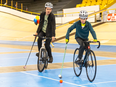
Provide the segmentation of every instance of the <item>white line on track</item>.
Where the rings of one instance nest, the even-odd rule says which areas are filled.
[[[72,85],[83,87],[86,87],[86,85],[98,84],[109,83],[114,83],[115,82],[116,84],[116,81],[108,81],[102,82],[92,83],[79,85],[72,83],[64,81],[62,82],[65,83]],[[51,80],[58,81],[59,83],[59,80],[47,77],[43,76],[41,76],[34,74],[28,73],[23,71],[20,73],[22,73],[33,76],[45,78]]]
[[[22,73],[33,76],[45,78],[51,80],[58,81],[59,83],[59,80],[47,77],[43,76],[40,76],[38,75],[25,72],[22,71],[21,73]],[[72,85],[83,87],[87,87],[85,86],[79,85],[72,83],[64,81],[62,82],[65,83]]]

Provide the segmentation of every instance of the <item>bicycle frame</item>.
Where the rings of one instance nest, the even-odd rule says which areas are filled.
[[[47,38],[42,38],[42,48],[41,46],[39,53],[40,51],[40,53],[41,55],[41,51],[43,49],[47,50],[46,49],[44,43],[45,41],[43,40]],[[42,56],[40,55],[39,56],[39,58]],[[47,53],[47,51],[45,52]],[[47,58],[47,54],[46,55]]]
[[[87,59],[89,55],[90,49],[91,51],[90,46],[86,47],[88,48],[85,48],[86,53],[85,54],[84,59],[82,63],[82,67],[84,67],[87,61]],[[94,43],[96,42],[90,41],[84,41],[90,43]],[[97,48],[101,47],[100,46],[100,43],[101,42],[97,41],[99,44]]]

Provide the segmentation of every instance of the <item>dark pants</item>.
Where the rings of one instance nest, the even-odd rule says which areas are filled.
[[[89,43],[83,41],[89,41],[87,39],[77,38],[76,39],[76,40],[80,46],[79,51],[79,53],[78,58],[82,59],[84,50],[87,46],[88,48]]]
[[[52,39],[46,39],[45,43],[45,47],[48,53],[48,56],[51,57],[52,57],[50,44],[51,40]],[[40,49],[42,46],[42,38],[38,38],[38,51],[40,51]],[[46,36],[46,34],[42,31],[37,35],[40,36]]]

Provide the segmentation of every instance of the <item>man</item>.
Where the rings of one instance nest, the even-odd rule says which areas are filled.
[[[80,45],[78,59],[74,62],[78,63],[81,62],[81,61],[83,54],[85,48],[88,44],[83,41],[88,41],[89,31],[90,31],[94,39],[94,42],[97,42],[97,39],[96,34],[91,25],[87,20],[88,16],[88,12],[84,10],[82,10],[81,12],[80,10],[79,16],[80,20],[74,23],[68,30],[66,36],[66,43],[70,42],[69,41],[69,34],[72,30],[76,28],[75,38],[79,45]]]
[[[39,26],[35,35],[42,36],[51,37],[51,39],[47,39],[45,45],[47,52],[48,52],[49,60],[48,62],[51,63],[53,62],[53,59],[51,51],[50,42],[55,40],[55,28],[56,30],[55,18],[54,14],[52,12],[53,4],[49,2],[45,3],[45,12],[42,12],[40,15],[40,21]],[[40,38],[38,38],[38,51],[39,51],[42,45],[42,39]],[[38,56],[39,56],[39,52],[35,55]]]

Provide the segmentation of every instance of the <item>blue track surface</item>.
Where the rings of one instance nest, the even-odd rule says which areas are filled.
[[[93,83],[89,82],[86,76],[86,73],[84,68],[83,71],[80,77],[76,77],[74,73],[72,68],[67,68],[63,69],[62,78],[63,76],[62,80],[65,81],[61,84],[60,85],[59,80],[58,76],[60,72],[60,69],[45,70],[43,73],[39,73],[38,71],[30,71],[24,72],[8,73],[0,74],[0,86],[3,87],[115,87],[116,85],[116,77],[115,79],[116,75],[116,71],[115,69],[116,65],[108,65],[104,66],[98,66],[98,69],[96,78]]]
[[[0,54],[0,67],[13,66],[19,66],[24,65],[26,61],[29,54],[30,53],[16,53],[14,54]],[[53,52],[53,56],[54,60],[53,63],[62,63],[63,59],[64,53],[59,53]],[[37,57],[34,55],[37,53],[31,53],[31,55],[29,59],[28,64],[29,65],[37,64]],[[65,57],[65,62],[73,62],[73,54],[69,54],[67,53]],[[103,60],[114,59],[114,58],[100,57],[96,57],[98,61],[99,60]]]
[[[12,48],[0,47],[0,52],[10,52],[23,51],[28,51],[30,50],[18,49]]]
[[[97,45],[91,45],[91,49],[95,51],[103,51],[112,52],[116,52],[116,46],[104,45],[101,44],[101,46],[98,50],[97,47]],[[33,42],[21,41],[8,41],[0,40],[1,45],[2,44],[6,44],[19,45],[26,45],[27,47],[27,45],[31,46]],[[65,48],[65,45],[67,44],[63,43],[53,43],[55,48]],[[67,47],[69,49],[74,49],[80,46],[77,44],[68,44]],[[35,46],[37,46],[37,42],[35,42]],[[96,42],[96,44],[97,44],[97,43]]]
[[[91,49],[95,51],[103,51],[112,52],[116,52],[116,46],[105,45],[101,45],[99,49],[97,49],[97,46],[99,45],[90,45]],[[54,46],[57,48],[65,48],[65,45],[67,44],[63,43],[54,43]],[[75,49],[79,47],[79,45],[77,44],[68,44],[67,47],[69,49]]]
[[[60,85],[58,76],[59,75],[61,70],[60,69],[56,69],[46,70],[41,73],[36,70],[37,71],[32,71],[8,73],[1,73],[0,76],[0,87],[116,87],[116,65],[105,65],[103,66],[97,66],[97,75],[95,81],[92,83],[88,81],[86,74],[85,68],[83,68],[83,71],[80,77],[76,77],[74,73],[72,68],[64,68],[62,74],[62,78],[64,82],[61,84]],[[18,66],[23,65],[24,65],[27,59],[29,53],[11,53],[7,54],[0,54],[0,67]],[[115,52],[116,52],[116,46],[108,46],[102,45],[100,49],[98,49],[97,50],[96,45],[91,45],[91,49],[100,51]],[[64,53],[61,53],[53,52],[54,63],[62,63],[63,59]],[[0,52],[15,52],[24,51],[28,51],[30,50],[18,49],[12,48],[0,47]],[[38,64],[37,63],[37,57],[34,55],[37,53],[32,53],[29,60],[28,65]],[[65,62],[72,62],[73,60],[73,54],[66,53],[65,60]],[[54,43],[55,47],[58,48],[65,48],[65,44],[59,43]],[[76,44],[68,44],[68,49],[75,49],[76,47],[80,47]],[[116,58],[100,57],[96,56],[97,60],[105,60],[114,59]],[[32,42],[28,43],[22,42],[26,44],[25,45],[29,44],[32,45]],[[17,44],[23,44],[19,42],[19,43],[17,42]],[[11,43],[12,45],[12,42]]]

